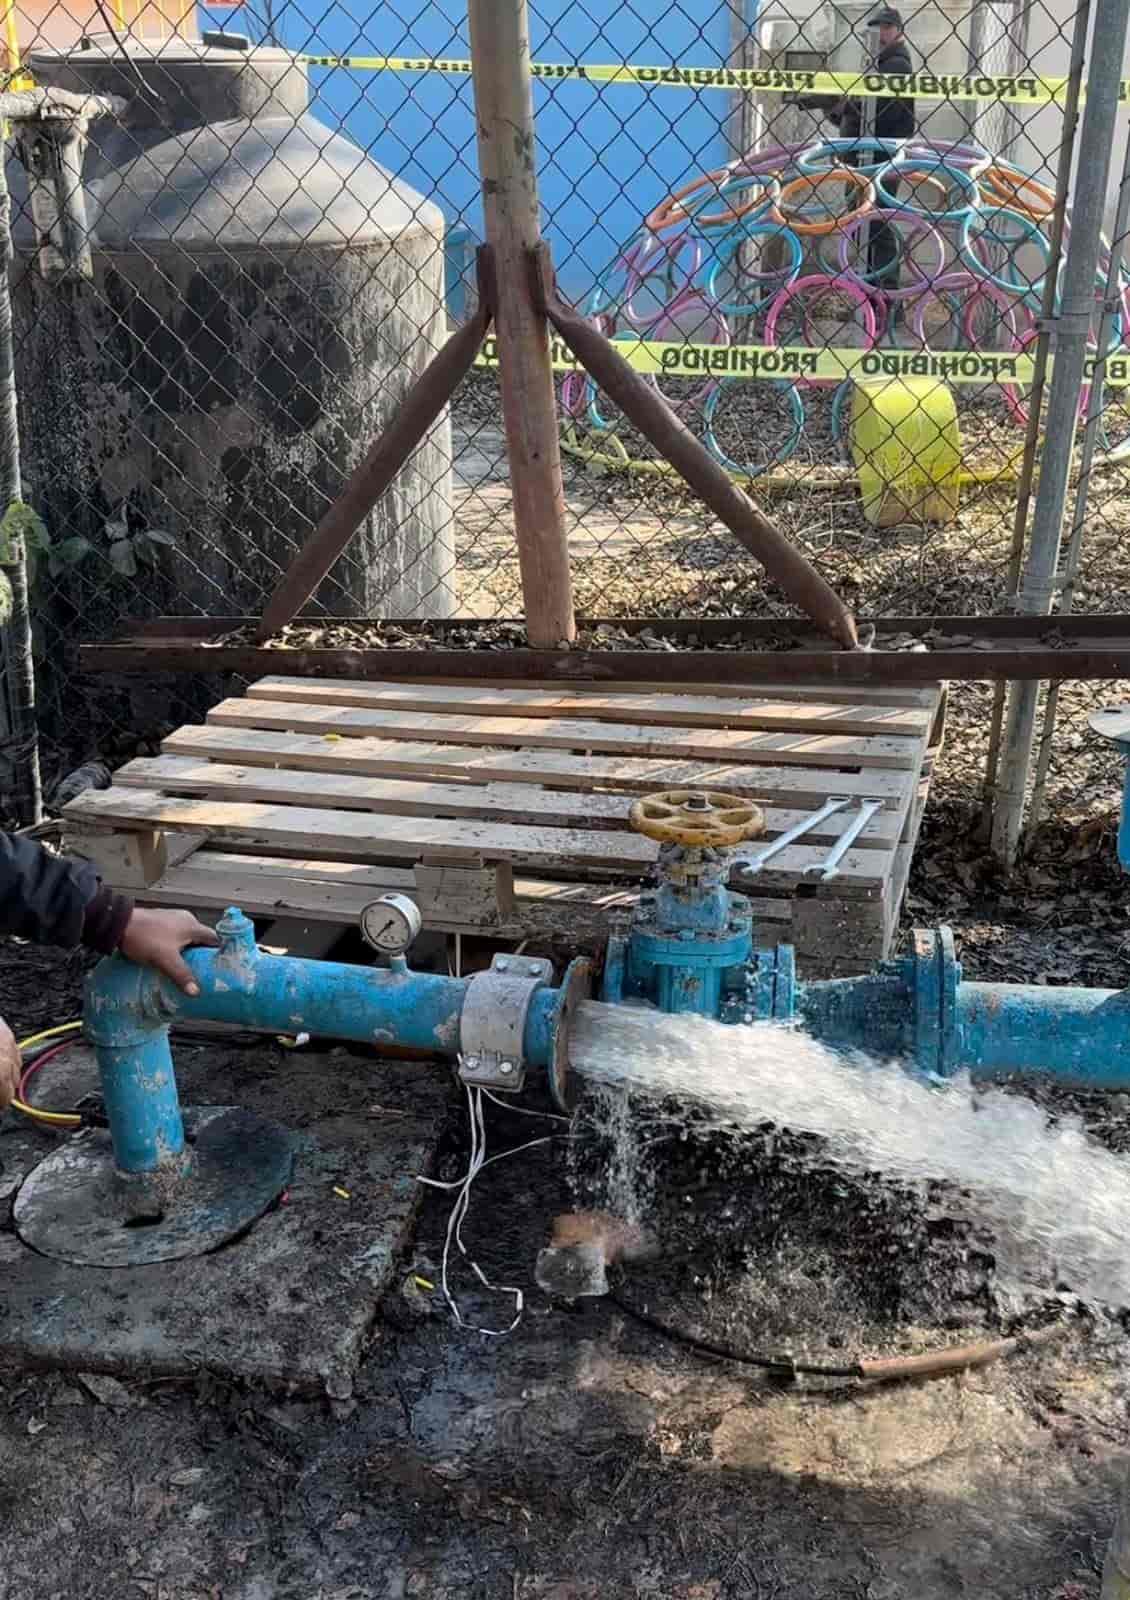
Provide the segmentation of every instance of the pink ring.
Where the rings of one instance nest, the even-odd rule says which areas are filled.
[[[874,348],[879,333],[874,299],[866,290],[840,275],[812,274],[799,278],[784,288],[774,298],[767,313],[763,337],[766,346],[774,346],[778,343],[777,329],[781,314],[788,303],[793,297],[812,292],[833,290],[846,293],[862,313],[864,333],[867,341],[863,348],[869,350]],[[838,384],[843,378],[802,378],[796,381],[807,387],[825,387]],[[802,307],[806,330],[808,327],[808,310]]]

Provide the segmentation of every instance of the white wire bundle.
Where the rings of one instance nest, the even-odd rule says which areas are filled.
[[[480,1087],[464,1084],[468,1106],[471,1147],[467,1170],[463,1177],[452,1181],[442,1181],[417,1174],[417,1181],[433,1188],[457,1192],[447,1225],[441,1264],[441,1290],[457,1326],[491,1337],[505,1337],[517,1329],[524,1312],[524,1290],[516,1286],[492,1283],[466,1249],[462,1237],[462,1226],[469,1212],[472,1184],[484,1167],[494,1162],[549,1142],[556,1136],[550,1135],[535,1139],[490,1157],[486,1153],[486,1139],[482,1101],[483,1095],[512,1112],[568,1123],[569,1118],[549,1113],[534,1112],[507,1104]],[[515,1308],[512,1320],[505,1328],[485,1328],[465,1320],[449,1287],[449,1262],[453,1242],[483,1287],[492,1292],[512,1296]]]

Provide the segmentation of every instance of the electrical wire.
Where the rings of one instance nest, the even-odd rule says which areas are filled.
[[[490,1164],[565,1136],[551,1135],[531,1140],[493,1156],[486,1156],[486,1140],[481,1087],[464,1084],[467,1099],[471,1141],[471,1149],[466,1172],[461,1178],[447,1182],[417,1174],[416,1181],[437,1190],[456,1191],[456,1198],[448,1219],[441,1261],[440,1287],[456,1326],[493,1338],[505,1337],[516,1330],[524,1316],[525,1296],[521,1286],[493,1283],[469,1254],[462,1237],[462,1228],[470,1209],[471,1189],[480,1172]],[[483,1287],[491,1292],[510,1296],[514,1304],[514,1315],[506,1327],[488,1328],[466,1321],[449,1285],[449,1267],[453,1244]],[[525,1115],[541,1115],[558,1120],[557,1114],[526,1111]]]
[[[85,1117],[80,1113],[66,1113],[53,1111],[33,1105],[26,1098],[26,1087],[32,1075],[76,1040],[71,1036],[45,1051],[26,1067],[21,1077],[17,1095],[12,1102],[12,1108],[32,1120],[47,1126],[70,1130],[83,1126]],[[18,1042],[21,1054],[41,1044],[64,1035],[72,1035],[83,1026],[80,1019],[42,1030]]]

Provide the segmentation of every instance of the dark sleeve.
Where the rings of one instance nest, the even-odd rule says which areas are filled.
[[[876,136],[883,138],[909,138],[916,132],[916,108],[914,99],[901,97],[892,99],[881,99],[877,102],[876,115]],[[894,76],[911,76],[915,69],[909,49],[904,45],[894,47],[884,58],[880,69],[885,73]]]
[[[90,864],[53,855],[37,842],[0,833],[0,934],[15,935],[34,942],[70,948],[80,944],[105,955],[117,949],[132,910],[132,901],[105,888]]]
[[[861,104],[858,100],[848,100],[843,103],[838,120],[841,137],[854,139],[859,137],[862,123]]]

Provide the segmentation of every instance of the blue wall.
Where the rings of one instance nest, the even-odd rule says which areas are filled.
[[[543,222],[564,288],[579,297],[663,195],[725,159],[723,129],[731,99],[725,92],[624,87],[534,81]],[[463,226],[482,237],[470,81],[445,75],[360,72],[311,68],[315,113],[324,121],[341,125],[364,150],[441,205],[451,227]],[[722,63],[728,54],[729,10],[712,0],[701,6],[708,18],[698,25],[672,0],[638,0],[634,6],[617,5],[614,0],[539,0],[531,10],[531,46],[534,60],[702,64]],[[366,54],[467,58],[466,7],[453,0],[444,5],[408,0],[397,6],[380,4],[358,23],[343,5],[321,12],[319,0],[275,6],[274,25],[279,44],[313,54]],[[263,0],[256,7],[201,13],[201,26],[264,37]]]

